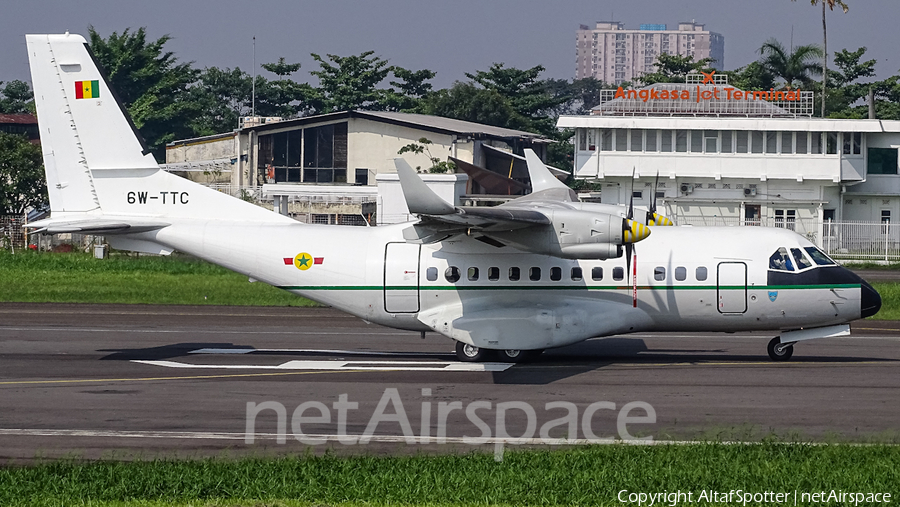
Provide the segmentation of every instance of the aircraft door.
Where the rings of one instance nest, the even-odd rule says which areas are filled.
[[[414,313],[419,311],[419,283],[418,278],[420,245],[404,243],[390,243],[386,245],[384,268],[384,299],[385,311],[391,313]]]
[[[722,262],[718,264],[717,275],[717,279],[718,283],[717,288],[718,311],[724,314],[743,313],[747,311],[747,265],[742,262]]]

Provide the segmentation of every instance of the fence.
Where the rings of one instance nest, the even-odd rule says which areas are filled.
[[[812,219],[770,218],[742,220],[736,217],[683,216],[676,219],[676,225],[715,226],[756,226],[785,228],[797,232],[821,248],[833,258],[843,260],[900,261],[900,224],[873,222],[847,221],[842,222],[822,221]]]
[[[20,249],[25,247],[26,237],[23,227],[25,223],[25,215],[0,215],[0,248]]]

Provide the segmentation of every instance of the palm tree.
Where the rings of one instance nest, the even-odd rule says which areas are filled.
[[[789,54],[780,42],[773,38],[764,43],[759,51],[762,56],[760,63],[764,69],[776,77],[784,80],[785,87],[808,86],[813,81],[809,74],[817,74],[819,70],[816,62],[822,55],[822,49],[815,45],[807,45],[794,47]]]
[[[821,1],[822,7],[823,41],[822,89],[822,97],[821,116],[825,118],[825,98],[826,90],[827,68],[827,38],[826,15],[826,5],[833,11],[836,5],[841,7],[844,13],[848,12],[848,7],[843,0],[810,0],[812,5],[815,6]]]

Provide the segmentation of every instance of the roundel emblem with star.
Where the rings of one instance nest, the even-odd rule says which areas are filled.
[[[294,264],[298,269],[303,270],[307,270],[313,265],[314,261],[313,257],[309,254],[304,252],[297,255],[294,259]]]

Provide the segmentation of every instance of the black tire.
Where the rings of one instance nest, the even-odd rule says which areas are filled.
[[[456,342],[456,355],[459,361],[466,362],[481,362],[489,360],[494,351],[481,348],[458,341]]]
[[[780,336],[772,339],[769,343],[767,349],[770,359],[777,362],[788,361],[791,357],[793,353],[793,343],[782,346]]]

